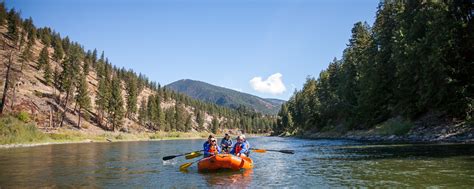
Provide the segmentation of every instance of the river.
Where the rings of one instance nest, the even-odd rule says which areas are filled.
[[[163,163],[161,157],[200,149],[204,140],[181,140],[134,142],[69,144],[61,144],[20,148],[0,149],[0,188],[36,187],[60,187],[141,188],[199,188],[206,187],[269,188],[280,187],[297,188],[334,187],[425,187],[470,188],[474,186],[474,144],[375,144],[346,140],[313,140],[273,137],[259,137],[248,139],[254,148],[281,149],[294,149],[296,154],[290,155],[277,152],[253,153],[249,156],[254,160],[255,169],[236,172],[199,173],[195,164],[186,172],[179,172],[179,165],[195,160],[185,160],[182,156]]]

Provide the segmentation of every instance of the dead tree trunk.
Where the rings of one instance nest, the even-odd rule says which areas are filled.
[[[5,79],[5,83],[3,92],[2,99],[0,106],[0,114],[1,116],[4,112],[6,101],[7,96],[9,88],[10,79],[10,74],[12,67],[11,69],[12,63],[12,52],[10,52],[9,59],[7,66],[7,71]]]
[[[50,129],[53,125],[53,110],[50,104],[50,108],[49,121],[49,127]]]
[[[61,121],[59,127],[62,127],[63,125],[64,120],[66,115],[67,110],[67,106],[69,98],[70,91],[69,93],[69,90],[66,94],[64,106],[63,111],[61,118]]]
[[[11,103],[11,110],[13,110],[15,101],[16,101],[16,91],[20,81],[22,80],[23,74],[24,64],[28,61],[26,60],[22,60],[20,68],[19,75],[17,79],[19,80],[17,81],[13,81],[16,83],[13,86],[12,92],[13,91]]]
[[[79,107],[78,115],[79,119],[78,117],[78,123],[77,127],[80,129],[81,128],[80,123],[81,125],[81,109],[83,108]]]

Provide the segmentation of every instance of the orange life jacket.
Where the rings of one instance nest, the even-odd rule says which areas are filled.
[[[235,149],[235,154],[241,153],[240,152],[242,149],[242,145],[243,144],[240,143],[236,144]]]
[[[208,151],[210,153],[216,153],[217,151],[216,146],[211,144],[211,145]]]

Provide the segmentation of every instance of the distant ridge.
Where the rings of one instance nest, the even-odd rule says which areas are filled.
[[[165,87],[177,92],[185,94],[193,98],[220,105],[236,109],[240,106],[244,106],[252,109],[258,112],[266,114],[277,114],[281,106],[285,101],[278,99],[267,99],[230,89],[213,85],[205,82],[187,79],[182,79],[184,80],[179,80],[167,85]]]

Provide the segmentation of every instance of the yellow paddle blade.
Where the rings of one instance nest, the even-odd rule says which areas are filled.
[[[186,171],[188,167],[189,167],[194,163],[190,162],[188,163],[183,164],[180,166],[180,170],[182,171]]]
[[[198,157],[202,155],[200,152],[193,152],[191,153],[186,155],[185,158],[188,159],[192,159]]]
[[[252,151],[259,153],[264,153],[267,151],[264,149],[252,149]]]

